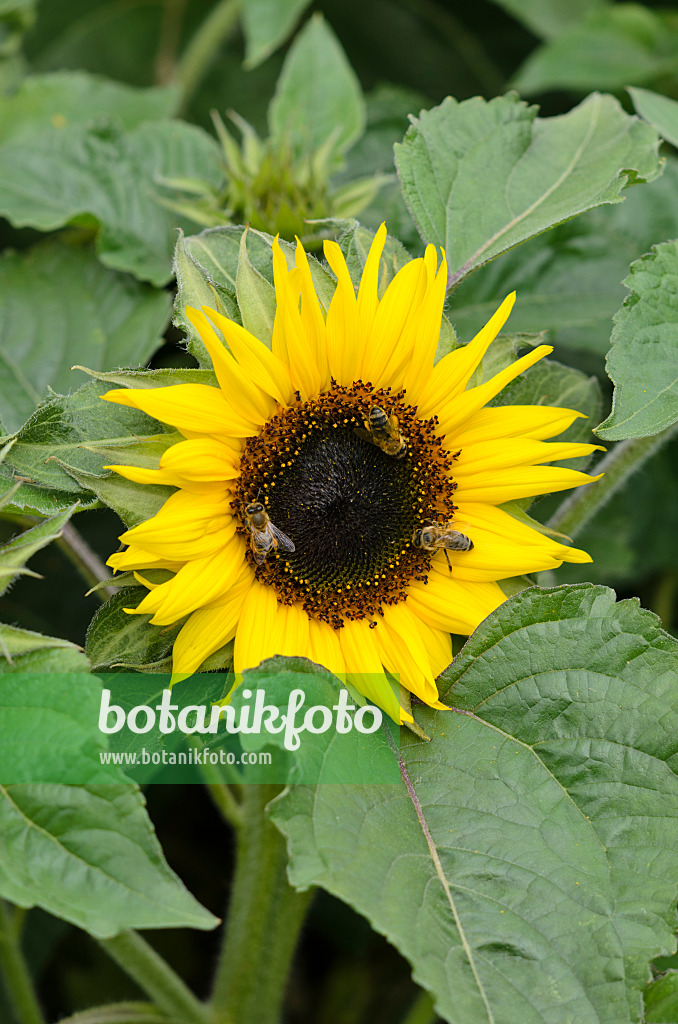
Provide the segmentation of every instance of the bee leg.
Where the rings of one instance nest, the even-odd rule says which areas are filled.
[[[444,553],[446,558],[450,575],[452,575],[452,567],[447,549],[443,548]]]

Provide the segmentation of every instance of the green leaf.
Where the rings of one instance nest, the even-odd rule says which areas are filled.
[[[199,176],[218,186],[222,177],[218,145],[203,130],[183,122],[163,120],[148,122],[124,134],[113,128],[57,127],[47,131],[37,127],[32,135],[0,143],[0,211],[14,226],[49,231],[75,221],[98,228],[97,245],[100,259],[106,265],[162,287],[171,277],[170,261],[178,222],[176,216],[159,202],[163,195],[158,179]]]
[[[466,278],[453,293],[449,314],[461,339],[471,339],[493,314],[504,296],[516,289],[517,299],[509,321],[509,329],[520,332],[535,332],[546,329],[553,333],[556,344],[603,354],[608,351],[612,317],[622,303],[625,293],[622,283],[630,264],[655,243],[678,236],[678,160],[668,158],[663,175],[645,187],[628,189],[623,203],[598,208],[529,241]]]
[[[657,130],[660,135],[674,146],[678,147],[678,101],[646,89],[635,87],[628,90],[637,113]]]
[[[50,519],[44,521],[16,536],[0,547],[0,594],[4,593],[15,578],[20,575],[28,573],[34,575],[24,568],[25,564],[32,555],[62,535],[63,527],[70,518],[77,506],[73,505],[70,509]]]
[[[99,732],[97,726],[101,696],[101,683],[96,677],[82,673],[57,671],[39,673],[23,669],[0,676],[0,784],[7,786],[30,783],[54,783],[74,785],[124,782],[124,777],[119,768],[101,763],[100,752],[106,749],[104,734]]]
[[[247,247],[247,229],[241,234],[239,257],[236,278],[236,296],[243,326],[270,348],[272,343],[272,337],[276,308],[276,297],[274,288],[252,264],[249,258]]]
[[[644,992],[644,1017],[646,1024],[678,1024],[678,971],[673,970],[660,977],[655,979]]]
[[[89,248],[76,248],[56,239],[50,239],[20,253],[8,251],[0,259],[0,359],[3,369],[0,379],[0,405],[3,424],[8,431],[18,430],[51,388],[58,392],[67,392],[74,387],[73,362],[81,361],[98,368],[144,364],[162,342],[162,334],[169,317],[168,295],[102,266]]]
[[[539,37],[548,38],[558,36],[561,32],[582,19],[594,9],[603,8],[607,0],[496,0],[494,1]]]
[[[103,475],[89,473],[67,465],[59,459],[55,459],[56,463],[64,469],[72,479],[84,489],[94,492],[102,503],[113,509],[119,516],[128,530],[156,515],[175,489],[171,486],[139,484],[126,479],[114,473]],[[82,446],[90,451],[99,453],[96,446]],[[118,464],[128,464],[122,456]]]
[[[129,587],[115,595],[95,613],[88,629],[85,650],[95,670],[101,670],[119,666],[144,668],[168,657],[180,628],[180,624],[168,628],[148,625],[150,616],[125,614],[124,608],[135,608],[148,591],[143,586]]]
[[[133,88],[121,82],[80,71],[61,71],[54,73],[28,76],[21,84],[14,94],[2,99],[2,128],[0,135],[1,141],[29,139],[42,132],[60,131],[68,127],[102,124],[106,118],[113,119],[122,129],[131,130],[146,121],[171,118],[177,103],[177,89],[168,87],[144,89]]]
[[[678,725],[678,645],[635,600],[616,604],[611,590],[582,585],[543,592],[534,587],[510,599],[480,625],[441,680],[441,698],[464,714],[415,707],[415,719],[431,740],[429,744],[403,732],[400,751],[411,786],[295,787],[272,803],[272,818],[289,839],[291,883],[301,889],[316,883],[353,906],[411,962],[415,980],[434,994],[438,1012],[449,1021],[546,1024],[618,1024],[638,1018],[650,958],[675,947],[678,791],[674,748]]]
[[[243,0],[241,17],[246,46],[245,66],[252,69],[261,63],[284,42],[293,30],[302,13],[309,4],[309,0]]]
[[[109,390],[106,384],[92,381],[68,396],[56,396],[41,406],[20,430],[0,469],[0,474],[10,478],[10,473],[23,478],[40,488],[72,494],[70,505],[77,498],[91,496],[91,485],[79,485],[68,473],[68,469],[101,476],[108,474],[102,467],[102,459],[87,449],[86,445],[129,443],[164,432],[165,427],[157,421],[136,410],[103,401],[100,396]],[[11,501],[20,508],[24,508],[23,486]]]
[[[415,119],[401,144],[396,147],[396,162],[405,198],[423,239],[445,248],[448,257],[449,281],[451,287],[473,270],[530,237],[601,204],[620,201],[620,194],[629,181],[652,180],[662,169],[657,156],[658,139],[653,129],[625,113],[613,97],[594,94],[566,115],[537,120],[536,109],[521,102],[515,95],[506,95],[487,102],[478,97],[459,103],[449,96],[441,105]]]
[[[365,125],[365,107],[360,84],[337,38],[320,14],[315,14],[306,24],[293,43],[285,60],[268,113],[270,133],[274,140],[285,141],[297,156],[319,149],[330,141],[335,154],[342,154],[362,135]]]
[[[678,312],[672,294],[678,286],[678,241],[673,241],[654,246],[652,252],[632,264],[630,275],[624,282],[630,293],[615,318],[607,364],[608,373],[615,385],[611,414],[597,430],[600,437],[609,440],[651,436],[660,432],[678,420]]]
[[[218,920],[196,902],[165,862],[138,788],[125,783],[79,786],[49,783],[0,786],[0,893],[22,908],[37,905],[54,915],[74,923],[98,937],[109,937],[126,928],[188,927],[211,930]],[[43,749],[43,757],[54,757],[54,750]]]
[[[646,82],[676,71],[678,64],[676,49],[678,34],[672,20],[635,3],[620,3],[602,7],[532,52],[510,83],[524,96],[556,89],[570,89],[588,91],[594,89],[619,90],[630,83]]]
[[[80,672],[89,670],[89,661],[76,645],[60,638],[52,637],[0,623],[0,674],[11,672],[57,672]]]

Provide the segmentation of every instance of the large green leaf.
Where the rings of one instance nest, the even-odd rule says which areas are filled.
[[[6,252],[0,260],[0,358],[3,368],[0,378],[0,418],[7,431],[18,430],[50,388],[63,394],[75,388],[79,382],[71,368],[73,363],[82,362],[95,368],[144,364],[160,343],[169,315],[169,298],[167,294],[103,267],[89,248],[76,248],[56,239],[51,239],[21,253]]]
[[[36,129],[31,135],[0,143],[0,213],[18,227],[30,226],[46,232],[75,221],[97,227],[99,258],[108,266],[158,285],[165,285],[171,276],[171,258],[178,218],[160,202],[170,194],[161,179],[200,177],[217,186],[222,178],[219,150],[214,140],[199,128],[180,121],[157,120],[122,133],[112,126],[101,128],[69,126]]]
[[[243,0],[241,7],[242,26],[246,44],[246,66],[253,69],[282,44],[294,28],[301,14],[308,5],[309,0]]]
[[[661,136],[674,146],[678,147],[678,101],[643,88],[629,88],[628,90],[637,113],[656,128]]]
[[[673,20],[636,3],[616,3],[592,11],[586,19],[576,23],[532,52],[510,83],[522,94],[529,95],[555,89],[572,89],[586,91],[594,89],[619,90],[630,83],[647,82],[675,72],[678,67],[677,51],[678,33]]]
[[[269,124],[272,138],[286,141],[296,155],[319,149],[331,140],[332,149],[338,153],[344,152],[361,136],[365,126],[365,107],[359,82],[336,36],[320,15],[315,14],[294,41],[286,58],[269,110]]]
[[[635,600],[617,603],[607,589],[580,585],[545,592],[534,588],[510,599],[479,627],[441,679],[441,698],[462,713],[415,707],[415,719],[432,740],[428,744],[404,732],[401,744],[403,782],[400,786],[294,787],[271,805],[273,819],[289,839],[291,882],[301,889],[317,883],[355,907],[411,961],[415,979],[434,994],[438,1011],[446,1020],[498,1024],[619,1024],[637,1020],[652,956],[675,949],[678,792],[675,737],[678,733],[678,645]]]
[[[678,312],[674,297],[678,284],[678,241],[657,245],[649,254],[632,264],[630,274],[623,284],[631,291],[615,318],[607,364],[608,373],[615,384],[612,412],[597,431],[603,439],[613,440],[650,436],[658,433],[678,420]]]
[[[658,137],[652,128],[624,112],[614,97],[594,94],[566,115],[537,120],[536,111],[511,94],[487,102],[478,97],[459,103],[449,96],[441,105],[415,119],[401,144],[396,147],[396,163],[407,203],[424,240],[446,248],[451,287],[476,268],[523,241],[574,216],[605,203],[620,201],[622,190],[629,181],[650,180],[659,174]]]
[[[645,1024],[678,1024],[678,971],[672,970],[657,979],[646,989],[644,995]]]
[[[5,624],[0,622],[0,674],[10,672],[80,672],[89,670],[89,661],[76,645],[60,638],[48,636]]]
[[[11,502],[20,508],[33,509],[36,495],[42,493],[46,504],[54,513],[68,495],[68,506],[78,499],[85,503],[93,499],[92,481],[78,483],[69,470],[103,478],[109,475],[103,468],[104,459],[89,449],[100,443],[119,446],[163,433],[168,428],[137,410],[104,401],[100,398],[109,388],[108,384],[94,381],[85,385],[69,396],[56,396],[40,406],[19,432],[0,469],[8,484],[17,476],[25,481]]]
[[[124,129],[132,129],[144,122],[171,117],[177,102],[177,91],[173,88],[136,89],[122,83],[80,71],[61,71],[56,73],[28,76],[14,94],[2,99],[2,117],[0,139],[3,143],[9,140],[29,139],[42,132],[50,132],[77,125],[84,126],[112,118]]]
[[[76,786],[53,783],[0,786],[0,893],[21,907],[39,905],[56,916],[72,922],[101,938],[111,936],[126,928],[190,927],[211,930],[218,921],[198,904],[167,865],[147,815],[142,794],[128,783]],[[43,757],[54,757],[54,749],[42,747]],[[96,717],[91,723],[93,733],[96,729]]]
[[[64,526],[71,516],[75,509],[75,505],[69,509],[28,529],[14,537],[4,545],[0,546],[0,594],[4,593],[13,580],[18,576],[30,572],[24,568],[29,558],[39,550],[61,536]]]
[[[529,241],[470,275],[454,291],[448,313],[461,339],[469,340],[492,315],[505,295],[516,289],[517,299],[509,321],[509,329],[521,332],[548,330],[554,334],[556,344],[603,354],[608,350],[613,316],[623,301],[625,293],[622,283],[632,262],[658,242],[678,236],[678,160],[668,158],[663,175],[645,187],[628,189],[623,203],[600,207]]]

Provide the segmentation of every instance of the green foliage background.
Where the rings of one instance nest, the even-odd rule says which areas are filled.
[[[678,730],[678,438],[678,10],[665,4],[567,0],[372,0],[48,0],[0,0],[0,926],[0,1020],[9,1024],[275,1024],[400,1024],[516,1024],[678,1024],[676,757]],[[332,753],[320,742],[289,758],[288,788],[270,789],[249,773],[205,776],[206,786],[132,786],[121,773],[98,775],[103,738],[94,727],[103,670],[168,671],[175,630],[158,630],[122,611],[141,592],[131,575],[111,582],[103,565],[121,530],[154,515],[171,489],[137,486],[104,470],[109,461],[151,467],[178,435],[136,411],[100,402],[109,387],[214,382],[205,351],[186,318],[185,306],[215,303],[266,342],[272,330],[271,235],[305,238],[319,295],[331,295],[334,280],[319,255],[322,237],[338,238],[357,282],[374,230],[385,219],[389,230],[385,276],[432,242],[446,249],[451,281],[438,356],[469,340],[510,290],[519,292],[508,335],[494,345],[473,381],[479,384],[546,336],[556,351],[499,395],[498,403],[564,405],[587,413],[570,438],[605,442],[604,479],[584,495],[546,497],[528,509],[539,528],[567,533],[595,560],[519,582],[513,597],[482,624],[438,681],[456,715],[415,707],[416,724],[431,738],[402,737],[399,784],[326,786],[307,782]],[[284,659],[249,673],[280,704],[297,684],[324,704],[334,700],[339,681],[301,659]],[[227,672],[232,652],[226,647],[202,667]],[[285,997],[287,970],[305,913],[306,922]],[[232,907],[223,937],[216,916]],[[529,502],[509,508],[524,520]],[[47,762],[51,780],[34,782]]]

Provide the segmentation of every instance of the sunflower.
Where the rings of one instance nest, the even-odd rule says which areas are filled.
[[[596,479],[578,471],[542,464],[590,454],[596,445],[546,442],[582,414],[547,406],[486,406],[507,384],[553,349],[540,345],[483,384],[468,388],[470,379],[510,313],[516,294],[510,295],[472,341],[435,361],[447,281],[446,260],[429,244],[423,257],[405,264],[379,298],[378,279],[386,232],[383,226],[375,236],[356,292],[339,245],[325,241],[325,256],[337,285],[326,310],[316,294],[306,253],[299,242],[291,270],[276,238],[272,249],[276,307],[271,348],[213,308],[186,310],[211,358],[219,387],[189,383],[154,389],[118,389],[105,394],[107,400],[136,408],[177,429],[185,437],[162,454],[157,469],[110,466],[129,481],[177,487],[156,515],[120,536],[127,549],[108,559],[114,570],[135,570],[149,592],[131,613],[151,615],[151,623],[164,627],[185,618],[173,648],[174,679],[196,672],[207,657],[232,640],[235,677],[272,655],[304,656],[328,668],[400,722],[413,720],[398,698],[394,678],[429,706],[440,707],[435,679],[452,659],[451,634],[468,634],[506,598],[496,581],[591,558],[584,552],[561,544],[514,518],[499,506],[512,500],[570,488]],[[170,570],[167,581],[154,586],[140,574],[149,567]]]

